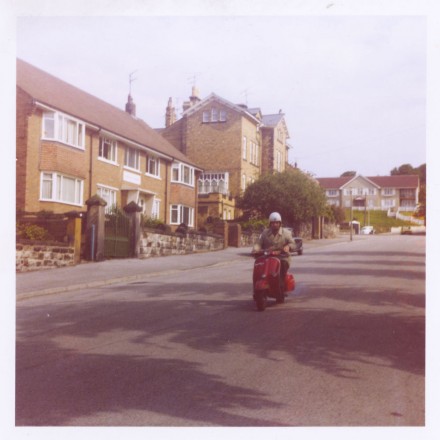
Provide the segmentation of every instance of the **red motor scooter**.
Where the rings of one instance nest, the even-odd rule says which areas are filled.
[[[279,257],[288,256],[288,253],[272,250],[266,250],[264,251],[254,252],[253,255],[256,259],[254,264],[253,277],[253,297],[259,311],[264,311],[266,307],[268,297],[275,298],[277,303],[284,303],[286,292],[293,291],[295,287],[295,280],[292,274],[286,272],[284,283],[284,290],[281,283],[280,276],[281,262]]]

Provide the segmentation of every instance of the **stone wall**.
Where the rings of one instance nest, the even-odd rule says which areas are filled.
[[[198,252],[222,250],[224,247],[224,240],[222,236],[199,234],[162,234],[152,231],[144,230],[140,242],[140,246],[139,259],[147,258],[157,256],[180,255]]]
[[[72,266],[75,264],[74,255],[74,247],[59,245],[33,244],[28,244],[16,243],[16,272],[23,272],[35,270],[48,269],[60,267]]]

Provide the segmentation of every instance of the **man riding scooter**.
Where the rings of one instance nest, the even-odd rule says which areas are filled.
[[[272,212],[269,217],[269,227],[264,230],[260,236],[258,241],[254,246],[253,251],[256,252],[268,250],[280,251],[279,259],[281,263],[280,278],[281,286],[284,292],[285,288],[284,283],[286,274],[290,266],[291,258],[289,252],[295,248],[295,243],[290,231],[282,227],[282,222],[281,215],[277,212]]]

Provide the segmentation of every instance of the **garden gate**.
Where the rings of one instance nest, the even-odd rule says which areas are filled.
[[[117,211],[105,215],[105,220],[104,258],[127,258],[131,256],[130,241],[130,221],[128,216],[122,211]]]

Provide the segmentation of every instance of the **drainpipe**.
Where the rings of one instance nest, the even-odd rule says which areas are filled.
[[[89,169],[89,200],[92,196],[92,189],[93,185],[92,185],[93,165],[93,134],[90,134],[90,151],[89,162],[90,160]],[[101,127],[96,130],[96,134],[98,135],[98,146],[99,144],[99,135],[101,131]]]
[[[165,175],[165,199],[164,204],[165,202],[165,224],[168,224],[168,189],[170,184],[169,179],[169,170],[168,163],[164,163],[166,164]],[[170,166],[172,166],[172,162],[171,161]]]

